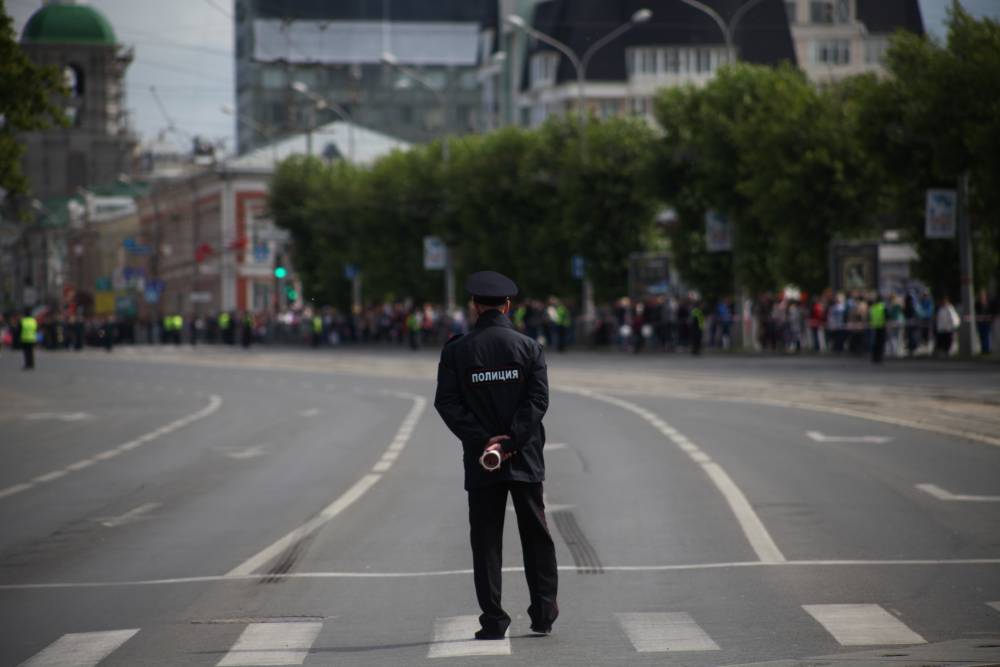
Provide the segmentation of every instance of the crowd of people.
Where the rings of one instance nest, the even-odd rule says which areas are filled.
[[[950,356],[954,350],[961,317],[947,295],[935,301],[925,289],[885,298],[875,293],[825,291],[815,297],[788,290],[762,294],[744,304],[742,321],[730,297],[707,303],[695,294],[658,296],[642,300],[624,298],[597,308],[593,322],[586,322],[578,308],[555,297],[515,302],[509,315],[516,329],[558,352],[579,344],[638,353],[654,351],[701,353],[702,349],[730,350],[741,333],[756,350],[777,353],[820,353],[870,355],[877,362],[885,355],[896,357],[923,355]],[[309,344],[315,347],[363,344],[407,346],[412,349],[440,346],[452,336],[467,332],[473,317],[464,307],[449,312],[439,304],[401,301],[370,305],[356,312],[329,307],[288,310],[273,316],[261,312],[169,313],[155,319],[99,317],[58,317],[44,311],[0,316],[0,346],[21,348],[29,337],[44,349],[80,349],[89,345],[111,351],[117,344],[215,344],[248,347],[257,343]],[[976,303],[976,330],[981,354],[991,354],[993,330],[1000,315],[1000,301],[981,290]],[[26,334],[21,322],[30,317],[32,330]]]

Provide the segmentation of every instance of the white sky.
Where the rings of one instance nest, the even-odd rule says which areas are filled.
[[[220,112],[223,105],[233,105],[235,97],[233,47],[232,0],[91,0],[88,4],[100,10],[110,21],[120,42],[135,47],[135,59],[127,73],[127,106],[133,113],[133,125],[144,138],[153,137],[168,124],[150,93],[150,86],[155,85],[167,110],[176,126],[188,133],[212,139],[225,139],[228,149],[234,147],[234,119]],[[946,12],[951,0],[919,0],[926,29],[932,34],[943,37]],[[18,37],[28,19],[42,4],[42,0],[6,0],[7,12],[12,16]],[[1000,0],[962,0],[962,5],[976,16],[988,15],[1000,18]]]

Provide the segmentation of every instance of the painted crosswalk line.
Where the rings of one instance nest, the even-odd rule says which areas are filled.
[[[427,658],[439,658],[508,655],[512,652],[509,637],[501,640],[474,640],[474,633],[480,629],[478,617],[474,615],[439,618],[435,620],[433,642],[429,648]]]
[[[65,634],[56,641],[23,663],[19,667],[94,667],[137,633],[139,629],[127,629],[123,630]]]
[[[227,654],[217,663],[217,667],[237,667],[295,665],[301,665],[307,657],[310,649],[322,628],[322,622],[279,622],[277,623],[252,623],[247,627]]]
[[[997,611],[1000,612],[1000,601],[995,601],[993,602],[988,602],[987,605],[991,607]]]
[[[689,614],[681,612],[668,612],[666,613],[620,613],[616,615],[621,626],[637,652],[698,651],[719,650],[719,646],[708,636]]]
[[[898,645],[925,643],[925,639],[910,629],[898,619],[877,604],[824,604],[822,605],[803,605],[803,609],[818,622],[843,646]]]

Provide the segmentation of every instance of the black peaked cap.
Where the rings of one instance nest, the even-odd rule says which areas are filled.
[[[516,284],[509,278],[495,271],[481,271],[471,274],[467,279],[465,285],[467,291],[474,297],[482,297],[494,299],[500,299],[517,296],[518,292]]]

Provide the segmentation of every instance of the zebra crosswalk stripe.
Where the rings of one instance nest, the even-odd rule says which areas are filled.
[[[293,665],[301,665],[307,657],[311,647],[322,628],[322,622],[286,622],[284,623],[255,623],[249,624],[228,653],[217,663],[217,667],[239,667]]]
[[[718,646],[693,619],[689,614],[682,612],[669,612],[667,613],[622,613],[616,614],[620,625],[637,652],[696,651],[720,650]]]
[[[509,637],[501,640],[477,640],[473,638],[475,632],[480,629],[478,617],[474,615],[463,616],[439,618],[435,620],[433,642],[429,648],[427,657],[432,659],[439,658],[485,656],[508,655],[512,652]]]
[[[1000,601],[995,601],[993,602],[988,602],[987,605],[991,607],[997,611],[1000,612]]]
[[[914,632],[898,619],[877,604],[824,604],[820,605],[803,605],[803,609],[818,622],[843,646],[891,645],[918,644],[925,643],[924,638]]]
[[[139,631],[139,629],[128,629],[123,630],[66,634],[22,664],[21,667],[93,667],[113,652]]]

